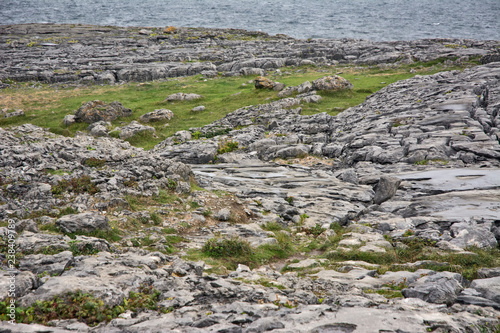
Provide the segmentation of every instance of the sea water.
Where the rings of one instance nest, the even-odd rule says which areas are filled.
[[[262,31],[272,34],[282,33],[297,38],[353,38],[375,40],[407,40],[425,38],[469,38],[485,40],[490,39],[500,40],[500,0],[324,0],[184,0],[180,1],[168,0],[0,0],[0,24],[33,23],[77,23],[103,25],[164,27],[169,26],[235,28]]]

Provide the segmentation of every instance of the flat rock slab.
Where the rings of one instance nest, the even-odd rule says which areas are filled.
[[[461,169],[442,169],[398,175],[397,177],[411,183],[412,188],[431,193],[440,193],[453,191],[476,190],[488,190],[500,188],[500,169],[474,169],[465,168]]]

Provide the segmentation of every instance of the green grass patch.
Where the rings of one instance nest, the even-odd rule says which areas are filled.
[[[121,232],[118,229],[114,228],[110,230],[97,230],[90,232],[81,232],[71,233],[65,234],[72,239],[76,239],[76,235],[80,235],[99,238],[104,239],[111,243],[117,242],[121,240],[122,238]]]
[[[120,101],[125,107],[133,109],[132,115],[112,122],[112,127],[121,126],[120,122],[129,122],[148,112],[161,108],[171,109],[175,115],[166,127],[164,122],[147,124],[156,129],[156,137],[151,133],[139,134],[128,140],[134,145],[148,149],[180,130],[203,126],[223,117],[228,113],[245,106],[261,104],[278,99],[276,91],[256,90],[253,84],[247,84],[255,77],[219,77],[206,80],[199,75],[160,82],[138,83],[130,83],[118,86],[95,86],[72,88],[54,88],[42,83],[37,89],[30,88],[30,83],[19,83],[16,88],[9,88],[2,90],[4,106],[9,109],[24,109],[25,116],[0,119],[0,127],[8,127],[29,123],[49,129],[53,133],[72,136],[78,131],[86,130],[88,123],[77,123],[67,127],[62,124],[64,116],[72,113],[85,102],[98,99],[107,102]],[[366,97],[391,83],[418,75],[432,74],[442,70],[462,69],[477,64],[472,61],[461,66],[447,67],[443,65],[444,59],[438,59],[431,62],[384,68],[364,66],[352,67],[348,66],[324,67],[285,68],[280,72],[285,74],[271,78],[289,85],[298,85],[306,81],[312,81],[321,77],[338,73],[353,83],[354,87],[351,91],[329,92],[319,92],[324,99],[316,104],[312,103],[304,106],[302,112],[306,115],[324,112],[334,115],[349,107],[357,105],[364,101]],[[169,102],[163,102],[168,95],[178,92],[187,92],[203,95],[203,100]],[[196,114],[191,111],[192,107],[202,105],[206,106],[206,111]],[[206,136],[221,134],[224,133],[211,133]],[[416,71],[411,74],[410,69]]]
[[[232,270],[236,269],[238,264],[245,264],[252,268],[278,260],[287,258],[297,251],[293,243],[291,238],[288,234],[281,232],[275,232],[277,244],[267,244],[254,248],[247,242],[238,238],[232,238],[216,237],[208,240],[200,251],[192,250],[188,251],[188,260],[212,259],[206,262],[211,266],[220,267],[224,267]]]

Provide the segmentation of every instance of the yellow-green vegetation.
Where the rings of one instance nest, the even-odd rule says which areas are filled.
[[[405,237],[396,241],[387,236],[386,239],[393,244],[394,248],[382,253],[364,252],[359,250],[359,246],[348,250],[337,250],[338,245],[348,230],[336,224],[332,224],[331,228],[335,230],[337,235],[321,239],[316,236],[324,231],[320,226],[299,230],[307,234],[300,237],[296,234],[287,232],[277,223],[270,222],[263,226],[264,230],[273,231],[277,240],[276,244],[253,247],[246,241],[238,238],[216,237],[207,241],[201,250],[188,250],[187,259],[196,260],[204,260],[212,266],[212,272],[225,273],[225,269],[235,270],[238,264],[245,264],[252,268],[286,259],[293,262],[298,262],[297,258],[298,254],[315,253],[314,257],[318,259],[329,259],[320,265],[327,269],[335,269],[342,266],[341,262],[352,260],[363,261],[381,266],[376,270],[381,275],[388,271],[414,271],[421,268],[430,269],[436,271],[448,271],[460,273],[468,280],[477,279],[477,270],[486,267],[498,267],[500,263],[500,248],[489,249],[467,248],[468,252],[460,253],[443,251],[435,247],[435,242],[420,239],[413,236]],[[300,275],[312,274],[318,272],[318,267],[312,267],[298,270]],[[398,297],[399,294],[388,291],[380,291],[392,297]],[[425,261],[417,267],[404,264]],[[292,270],[285,265],[282,271]],[[392,290],[398,290],[390,286]]]
[[[21,83],[13,84],[14,88],[3,89],[0,108],[15,109],[22,109],[26,115],[0,119],[0,127],[6,127],[29,123],[50,129],[54,133],[72,136],[78,131],[85,130],[89,124],[77,123],[65,128],[62,122],[65,115],[71,114],[85,102],[98,99],[107,102],[118,101],[133,111],[131,117],[121,118],[112,122],[112,126],[121,126],[123,122],[137,120],[141,115],[159,108],[168,108],[174,112],[174,118],[167,123],[148,123],[156,129],[156,137],[151,134],[141,134],[128,140],[133,144],[148,149],[178,131],[208,124],[241,107],[266,103],[278,99],[276,91],[255,89],[252,82],[254,76],[240,77],[220,77],[205,79],[200,75],[145,83],[130,83],[118,86],[98,86],[58,88],[43,84],[38,84],[33,89],[33,83]],[[475,63],[466,63],[461,67],[444,67],[444,58],[427,63],[418,63],[385,69],[377,67],[321,67],[283,68],[279,74],[270,75],[272,79],[278,80],[290,86],[317,79],[327,75],[339,74],[353,83],[354,87],[351,91],[329,92],[320,92],[324,99],[316,104],[305,105],[302,110],[304,115],[326,112],[333,115],[349,107],[357,105],[364,101],[367,96],[396,81],[409,78],[417,74],[424,75],[443,70],[462,69]],[[204,96],[202,100],[170,102],[163,102],[168,95],[179,92],[194,93]],[[203,104],[207,109],[200,113],[192,113],[191,108]]]
[[[252,268],[282,259],[288,258],[297,251],[296,246],[293,244],[292,239],[287,233],[281,232],[275,232],[277,243],[262,245],[255,248],[250,245],[247,241],[237,238],[216,237],[208,240],[200,251],[192,249],[188,251],[187,259],[194,260],[204,260],[213,267],[212,271],[221,272],[221,266],[231,270],[235,270],[238,264],[245,264]]]
[[[76,319],[90,326],[95,326],[102,322],[107,322],[127,311],[137,312],[143,310],[150,310],[167,313],[173,309],[161,309],[158,303],[159,297],[161,293],[150,286],[142,285],[137,292],[131,291],[128,297],[123,299],[122,303],[116,306],[108,306],[101,300],[89,294],[79,291],[56,296],[49,300],[43,301],[36,301],[33,305],[26,307],[16,306],[16,322],[21,323],[30,324],[35,323],[47,325],[49,321],[53,320]],[[7,307],[10,303],[10,298],[0,302],[0,320],[6,321],[10,319],[7,316]]]

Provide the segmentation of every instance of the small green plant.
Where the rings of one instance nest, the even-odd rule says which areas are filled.
[[[301,214],[300,216],[300,220],[299,224],[302,224],[300,225],[304,224],[305,220],[310,217],[308,215],[304,213],[305,214]]]
[[[94,255],[98,253],[99,251],[98,249],[94,248],[92,244],[91,243],[87,243],[83,244],[81,242],[77,241],[70,241],[69,244],[70,248],[69,249],[73,254],[74,256],[85,255]]]
[[[267,222],[265,225],[261,226],[263,230],[270,231],[279,231],[283,230],[283,228],[279,223],[275,222]]]
[[[60,211],[59,216],[69,215],[73,214],[77,214],[78,212],[78,210],[74,209],[74,208],[70,206],[65,208],[61,210]]]
[[[96,168],[101,167],[105,164],[106,160],[102,159],[94,158],[95,157],[92,157],[85,159],[83,164],[89,167],[93,167]]]
[[[289,197],[286,197],[285,201],[289,202],[287,203],[291,205],[292,205],[294,201],[294,198],[291,196],[287,196]]]
[[[62,194],[64,192],[72,192],[76,194],[86,193],[93,194],[98,193],[99,189],[92,182],[90,177],[86,175],[68,180],[62,179],[64,180],[59,181],[57,185],[52,186],[51,192],[56,195]]]
[[[208,240],[203,246],[202,251],[207,255],[211,257],[217,258],[224,257],[233,257],[238,256],[247,255],[252,253],[252,249],[249,243],[240,239],[236,237],[230,238],[219,238],[215,237]]]
[[[162,223],[162,219],[157,213],[153,213],[150,215],[151,221],[152,221],[154,225],[160,225]]]
[[[172,179],[168,179],[167,187],[169,190],[174,191],[177,187],[177,183],[176,181]]]
[[[314,227],[310,228],[307,228],[303,230],[308,234],[312,235],[315,237],[319,236],[322,232],[323,233],[326,229],[321,226],[320,224],[316,224]]]
[[[422,160],[414,162],[415,165],[427,165],[429,161],[427,160]]]
[[[238,149],[238,142],[234,141],[230,139],[225,139],[221,141],[220,141],[218,145],[217,155],[218,154],[222,154],[234,151],[234,150]]]

